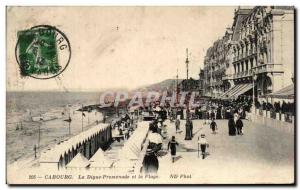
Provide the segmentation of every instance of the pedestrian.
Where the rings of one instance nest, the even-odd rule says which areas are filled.
[[[220,106],[217,108],[216,119],[221,119],[222,118],[221,114],[222,116],[221,107]]]
[[[211,119],[211,114],[212,112],[210,108],[208,111],[208,117],[207,118],[208,120]]]
[[[192,121],[188,118],[186,122],[186,133],[185,140],[192,140],[193,136],[193,125]]]
[[[212,119],[210,126],[211,130],[212,128],[212,133],[215,134],[216,134],[217,126],[217,125],[214,119]]]
[[[243,135],[242,129],[243,127],[243,123],[241,119],[241,117],[238,117],[237,121],[236,122],[237,134],[239,135]]]
[[[202,155],[202,159],[204,159],[206,155],[206,147],[209,147],[209,145],[205,137],[205,134],[201,134],[201,137],[198,142],[200,145]]]
[[[177,118],[175,122],[176,132],[176,133],[180,131],[180,120]]]
[[[236,135],[236,131],[235,122],[233,118],[231,118],[233,117],[229,118],[228,122],[228,126],[229,136],[235,136]]]
[[[212,109],[211,114],[211,119],[215,119],[215,111],[216,110]]]
[[[178,146],[179,145],[177,141],[175,140],[175,136],[172,136],[172,138],[170,142],[169,140],[168,147],[168,151],[170,148],[171,152],[172,162],[174,163],[176,155],[176,144]]]
[[[157,133],[157,127],[156,127],[152,125],[149,129],[150,131],[149,135],[148,136],[149,142],[143,162],[143,169],[144,173],[148,174],[151,173],[157,173],[159,166],[159,164],[157,156],[158,151],[161,150],[162,146],[162,139],[161,135]]]

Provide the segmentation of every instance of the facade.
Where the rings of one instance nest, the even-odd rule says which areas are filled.
[[[218,40],[214,42],[213,46],[208,49],[204,61],[204,92],[205,96],[212,97],[218,97],[231,87],[233,86],[232,79],[233,81],[232,62],[232,54],[231,56],[232,46],[231,42],[232,34],[232,30],[228,28],[223,38]]]
[[[204,70],[202,69],[200,69],[199,76],[199,94],[202,98],[204,95],[204,79],[205,81],[204,74]]]
[[[243,8],[239,7],[235,12],[234,20],[231,28],[226,31],[224,37],[216,41],[207,51],[204,63],[205,81],[205,93],[207,96],[216,97],[223,99],[236,99],[239,95],[249,96],[253,96],[253,88],[255,97],[259,98],[276,91],[288,85],[292,84],[293,73],[294,69],[294,7],[275,7],[258,6],[251,8]]]

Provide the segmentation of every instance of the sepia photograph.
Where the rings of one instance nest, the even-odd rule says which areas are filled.
[[[296,184],[296,139],[295,128],[296,124],[295,85],[296,46],[295,7],[291,6],[235,6],[6,6],[6,128],[5,152],[6,158],[6,184],[11,185],[91,185],[274,185],[278,184],[291,185]]]

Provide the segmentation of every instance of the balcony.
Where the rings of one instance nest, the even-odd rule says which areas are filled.
[[[244,70],[246,71],[242,71],[234,74],[233,77],[235,79],[241,78],[248,77],[252,76],[252,70]]]
[[[278,73],[282,73],[283,71],[282,64],[264,64],[254,67],[253,68],[253,72],[255,72],[257,74],[264,73],[273,72]]]
[[[222,80],[228,80],[233,79],[233,75],[232,74],[228,75],[222,76]]]

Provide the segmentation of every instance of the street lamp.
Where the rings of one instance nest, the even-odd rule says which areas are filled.
[[[253,113],[255,110],[255,82],[257,79],[257,74],[256,76],[255,71],[253,68],[252,73],[253,76],[252,77],[253,91],[252,95],[252,99],[253,103],[252,101]]]
[[[193,132],[192,133],[193,129],[193,126],[190,116],[189,103],[190,99],[188,99],[186,109],[186,131],[185,140],[192,140]],[[186,85],[187,89],[185,90],[189,91],[188,82],[189,82],[188,75],[188,67],[189,63],[188,54],[188,49],[186,49],[186,53],[187,55],[186,60],[187,74]]]

